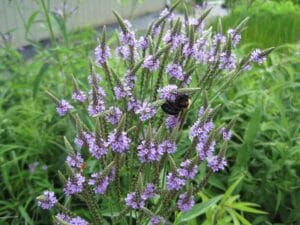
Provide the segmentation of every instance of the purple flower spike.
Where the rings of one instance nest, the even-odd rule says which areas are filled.
[[[250,61],[255,62],[259,64],[262,64],[265,60],[266,62],[266,58],[264,54],[263,56],[263,52],[259,49],[254,50],[251,54],[250,59]]]
[[[109,110],[109,112],[106,116],[106,120],[112,124],[116,124],[119,123],[120,119],[122,115],[122,111],[117,107],[110,107]]]
[[[165,224],[165,219],[163,217],[157,216],[152,216],[150,220],[150,225],[161,225]]]
[[[80,217],[78,216],[73,218],[69,221],[69,224],[71,225],[88,225],[88,222]]]
[[[83,188],[83,185],[85,181],[85,179],[81,174],[77,173],[74,177],[68,178],[67,184],[66,185],[64,189],[66,196],[69,196],[73,194],[82,192]]]
[[[169,115],[166,120],[165,123],[166,128],[171,129],[175,128],[176,126],[179,122],[179,117],[171,115]]]
[[[232,136],[232,132],[229,130],[227,130],[224,126],[221,130],[221,133],[224,141],[229,141],[230,140]]]
[[[63,116],[67,114],[68,112],[74,108],[70,103],[63,99],[58,103],[58,104],[56,108],[57,113],[61,116]]]
[[[110,51],[109,47],[105,46],[102,46],[100,45],[96,47],[95,52],[96,63],[98,66],[102,66],[106,61],[107,63],[107,60],[110,56]]]
[[[101,138],[96,139],[95,135],[91,135],[87,140],[89,151],[92,156],[99,160],[100,159],[105,155],[108,153],[108,144]]]
[[[179,197],[179,199],[177,203],[178,208],[182,211],[187,211],[191,209],[194,205],[195,204],[194,197],[195,196],[191,196],[186,192],[182,194]]]
[[[142,163],[154,161],[158,161],[160,160],[163,153],[164,152],[160,152],[156,144],[152,143],[153,142],[148,143],[144,140],[145,141],[142,141],[140,145],[139,144],[137,148],[138,150],[138,154],[139,158]]]
[[[109,134],[108,139],[108,143],[111,148],[114,152],[122,153],[128,150],[129,150],[131,141],[127,136],[126,132],[124,131],[117,133],[116,129],[115,131]]]
[[[236,68],[236,58],[231,54],[227,52],[222,52],[220,55],[220,60],[219,69],[227,69],[225,70],[230,71]]]
[[[173,173],[169,173],[167,176],[167,186],[168,190],[177,190],[177,191],[179,190],[186,184],[186,180],[180,177],[179,177]]]
[[[215,149],[216,142],[214,141],[210,142],[212,143],[207,143],[199,142],[196,147],[198,154],[201,160],[205,160],[209,157],[212,156],[213,153]]]
[[[240,41],[241,39],[241,34],[237,32],[237,31],[233,29],[229,29],[227,32],[229,35],[232,41],[233,48],[234,46],[235,48]]]
[[[170,77],[175,78],[182,81],[183,79],[184,81],[184,75],[182,67],[178,64],[169,64],[168,66],[167,64],[166,72]]]
[[[156,192],[156,191],[155,187],[153,183],[149,183],[149,185],[148,183],[145,189],[141,195],[141,198],[144,200],[146,200],[155,196]]]
[[[142,65],[143,68],[147,68],[150,71],[156,71],[158,68],[160,64],[160,62],[158,58],[154,58],[154,56],[150,55],[144,60],[144,63]]]
[[[135,40],[135,33],[133,32],[125,32],[127,33],[121,32],[119,38],[120,41],[122,45],[134,46],[136,41]]]
[[[133,209],[139,209],[145,206],[145,201],[142,199],[140,197],[136,192],[130,192],[132,193],[128,193],[125,199],[126,206],[127,206]]]
[[[193,179],[195,176],[198,170],[198,169],[197,165],[193,164],[191,160],[188,159],[186,160],[180,164],[180,168],[177,171],[180,176],[183,177],[190,179]]]
[[[119,100],[128,96],[132,96],[131,95],[130,89],[131,90],[128,86],[117,86],[113,88],[114,90],[115,96],[117,100]]]
[[[80,102],[85,102],[86,98],[87,98],[85,93],[82,91],[75,91],[72,96],[72,99]]]
[[[91,176],[91,178],[88,183],[90,185],[95,187],[93,189],[96,194],[104,194],[106,191],[109,184],[109,180],[107,176],[103,177],[101,177],[101,174],[93,173]]]
[[[104,90],[100,87],[97,87],[96,89],[96,93],[94,93],[94,89],[89,91],[89,98],[90,102],[88,107],[88,111],[89,115],[93,117],[102,112],[105,110],[105,104],[104,100],[105,94]]]
[[[46,191],[44,191],[43,196],[38,199],[38,206],[42,208],[42,209],[46,209],[48,210],[50,209],[58,202],[56,197],[55,196],[54,192]]]
[[[124,60],[128,60],[130,57],[130,50],[128,46],[120,46],[116,48],[116,52],[115,50],[117,56],[118,56]]]
[[[143,104],[139,106],[140,107],[136,110],[136,114],[138,114],[141,121],[145,121],[151,118],[155,115],[157,110],[156,109],[155,107],[151,106],[151,104],[147,102],[144,102]]]
[[[226,41],[226,37],[221,34],[217,33],[213,38],[213,44],[215,45],[219,44],[217,43],[224,44]]]
[[[160,98],[165,99],[169,101],[170,101],[174,102],[176,99],[178,92],[178,87],[175,85],[168,85],[164,87],[159,89],[158,91],[160,94]]]
[[[160,152],[171,154],[175,152],[177,147],[176,148],[176,143],[174,141],[166,140],[164,141],[160,144],[159,144],[158,148]]]
[[[143,36],[141,37],[140,38],[137,44],[137,47],[141,49],[142,50],[143,50],[147,49],[149,45],[148,40],[144,37]]]
[[[221,157],[217,155],[213,156],[211,156],[207,158],[208,166],[214,171],[212,172],[216,172],[220,170],[224,170],[225,168],[226,165],[227,167],[227,162],[225,158],[223,157]]]
[[[73,168],[81,168],[82,165],[84,160],[82,159],[84,158],[82,158],[80,153],[75,154],[77,155],[68,155],[66,161],[69,166]]]

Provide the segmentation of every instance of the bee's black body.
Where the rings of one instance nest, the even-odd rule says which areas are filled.
[[[185,94],[178,94],[174,102],[170,101],[167,101],[161,106],[162,110],[168,114],[177,116],[181,111],[187,108],[188,108],[189,104],[189,96]]]

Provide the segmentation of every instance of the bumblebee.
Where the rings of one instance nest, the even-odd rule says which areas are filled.
[[[174,102],[170,101],[166,101],[161,107],[164,112],[168,114],[176,116],[182,111],[188,108],[190,104],[190,100],[188,95],[184,94],[178,94]]]

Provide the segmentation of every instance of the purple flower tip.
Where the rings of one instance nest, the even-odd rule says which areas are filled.
[[[54,192],[46,191],[44,191],[43,196],[38,197],[38,204],[42,209],[46,209],[48,210],[50,209],[58,202],[56,197],[55,196]]]
[[[186,192],[182,194],[179,197],[179,199],[177,203],[178,208],[182,211],[187,211],[191,209],[194,205],[195,203],[194,198],[195,197],[191,195],[191,196]]]
[[[70,103],[63,99],[58,103],[58,104],[56,108],[57,112],[60,116],[64,116],[65,115],[71,110],[74,108]]]

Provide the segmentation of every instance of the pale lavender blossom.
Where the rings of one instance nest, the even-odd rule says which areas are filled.
[[[85,102],[86,98],[86,94],[82,91],[74,91],[72,97],[72,99],[80,102]]]
[[[149,183],[141,194],[141,198],[144,200],[146,200],[155,196],[156,194],[156,189],[153,183]]]
[[[121,32],[119,36],[119,39],[122,45],[134,46],[136,41],[135,38],[135,33],[133,32]]]
[[[194,197],[193,195],[189,195],[186,191],[185,193],[181,194],[179,197],[177,204],[178,208],[182,211],[187,211],[191,209],[194,205],[195,204]]]
[[[144,50],[148,48],[149,44],[149,43],[148,39],[143,36],[141,38],[140,36],[139,42],[138,40],[137,46],[139,49]]]
[[[125,199],[125,202],[126,206],[127,206],[133,209],[139,209],[144,207],[145,205],[145,201],[135,192],[130,192],[132,193],[128,193]]]
[[[189,136],[190,134],[190,139],[192,139],[196,137],[200,142],[204,142],[205,143],[211,130],[214,128],[214,125],[212,121],[211,120],[207,122],[201,123],[201,121],[199,118],[193,125],[190,130]]]
[[[165,224],[165,219],[163,217],[159,216],[152,216],[150,220],[150,225],[161,225]]]
[[[108,143],[112,150],[112,151],[120,153],[124,153],[125,151],[129,150],[130,146],[131,139],[127,137],[127,133],[125,131],[117,132],[117,130],[114,130],[116,131],[110,133],[108,136]]]
[[[77,135],[74,140],[74,142],[79,149],[81,149],[84,143],[84,141],[81,136],[82,135]]]
[[[60,213],[58,213],[55,217],[65,222],[70,222],[71,218],[70,216]],[[56,223],[56,225],[62,225],[60,223]]]
[[[128,46],[122,46],[124,45],[117,47],[115,51],[117,56],[118,56],[124,60],[126,60],[130,59],[130,50]]]
[[[265,60],[266,62],[266,57],[260,49],[255,49],[252,53],[251,52],[250,61],[255,62],[259,64],[262,64]]]
[[[53,208],[54,205],[58,202],[56,197],[55,196],[54,192],[46,191],[44,191],[43,194],[43,196],[38,197],[38,206],[42,208],[43,209],[49,210],[49,209]]]
[[[223,52],[220,54],[220,58],[219,69],[227,69],[225,70],[230,71],[236,68],[236,57],[233,55],[227,52]]]
[[[110,50],[108,46],[104,46],[100,45],[96,47],[95,52],[96,63],[99,67],[100,66],[107,62],[107,59],[110,57],[111,53],[110,55]]]
[[[131,22],[128,20],[126,19],[122,22],[128,27],[126,28],[131,28],[132,26]]]
[[[100,113],[102,113],[105,109],[105,104],[104,100],[105,94],[104,90],[100,87],[99,86],[94,88],[89,92],[89,98],[90,102],[88,108],[88,114],[93,117]]]
[[[131,88],[127,86],[123,85],[121,86],[117,86],[113,88],[116,99],[119,100],[126,97],[131,96]]]
[[[88,225],[88,222],[80,217],[78,216],[73,218],[69,221],[69,225]]]
[[[155,25],[152,29],[151,36],[154,37],[160,33],[161,31],[161,27],[156,25],[156,27]]]
[[[77,155],[68,155],[66,161],[68,165],[72,168],[81,168],[82,165],[84,161],[80,153],[75,154]]]
[[[177,191],[181,189],[186,183],[186,179],[183,178],[173,173],[169,173],[167,176],[167,186],[168,190],[177,190]]]
[[[241,38],[241,34],[237,32],[237,31],[233,29],[229,29],[227,32],[230,37],[231,38],[233,47],[236,47],[239,42],[240,42]]]
[[[68,112],[74,108],[70,103],[63,99],[57,104],[56,110],[59,115],[62,116],[66,115]]]
[[[106,115],[106,120],[110,123],[114,125],[114,124],[118,124],[122,115],[122,111],[117,107],[113,107],[115,106],[109,108],[109,112]]]
[[[192,162],[192,161],[188,159],[186,160],[182,162],[181,161],[180,168],[177,169],[178,174],[182,177],[188,178],[189,179],[193,179],[195,176],[198,170],[198,166],[193,163]]]
[[[141,106],[141,102],[140,101],[135,99],[134,97],[130,97],[128,101],[127,106],[128,111],[129,111],[133,110],[136,114],[137,112]]]
[[[129,90],[134,88],[136,80],[136,75],[129,70],[125,73],[124,80],[124,86],[127,88],[124,88]],[[132,93],[128,94],[128,97],[130,94]]]
[[[224,44],[226,41],[226,37],[219,33],[218,32],[215,36],[214,34],[213,41],[213,45]]]
[[[168,64],[166,68],[166,72],[170,77],[175,78],[182,81],[183,79],[184,81],[184,75],[182,67],[179,64],[173,63],[172,64]]]
[[[83,191],[83,185],[85,181],[85,177],[83,177],[80,173],[76,173],[75,176],[68,178],[66,185],[64,189],[66,196],[69,196],[73,194],[79,193]]]
[[[151,118],[155,115],[157,110],[156,109],[156,108],[149,103],[147,102],[143,102],[136,111],[136,114],[138,114],[141,121],[145,121]]]
[[[103,80],[102,79],[100,75],[98,74],[93,75],[95,76],[89,75],[88,78],[88,82],[90,86],[98,85],[99,82]],[[95,82],[94,80],[95,78]]]
[[[224,127],[221,129],[221,133],[224,141],[229,141],[230,140],[232,136],[232,132]]]
[[[149,71],[153,71],[152,72],[157,70],[159,66],[160,62],[160,60],[159,59],[154,57],[153,55],[148,55],[150,56],[147,56],[142,65],[143,68],[147,68]]]
[[[176,143],[173,141],[168,140],[164,140],[161,144],[158,145],[158,148],[159,152],[171,154],[175,152],[177,147],[176,148]]]
[[[209,157],[211,157],[215,149],[216,143],[215,141],[211,141],[210,143],[208,142],[204,143],[206,142],[199,142],[196,147],[196,149],[201,160],[205,160]]]
[[[154,161],[158,161],[160,160],[163,153],[163,152],[159,151],[162,150],[158,148],[156,144],[152,142],[148,142],[144,140],[139,144],[137,148],[138,150],[138,156],[140,160],[142,163]]]
[[[164,43],[167,44],[171,44],[171,50],[173,50],[177,49],[180,45],[184,44],[187,40],[187,39],[184,34],[174,34],[173,36],[169,30],[163,38]]]
[[[164,17],[166,19],[169,21],[172,21],[170,20],[174,19],[175,16],[173,12],[169,12],[171,11],[167,8],[165,8],[160,14],[159,19],[160,17],[160,19]]]
[[[178,94],[178,89],[177,85],[168,85],[162,88],[158,89],[159,94],[160,92],[160,97],[161,99],[165,99],[169,101],[173,102],[175,101]]]
[[[108,153],[108,145],[103,138],[96,138],[94,134],[91,134],[87,140],[88,147],[90,154],[94,157],[99,160],[100,159],[105,155]]]
[[[191,43],[186,43],[183,48],[183,53],[185,57],[185,58],[189,58],[191,56],[195,54],[194,51],[194,45],[189,44]]]
[[[104,178],[101,173],[93,173],[91,176],[91,177],[88,182],[89,186],[90,185],[95,187],[93,189],[96,194],[104,194],[106,191],[109,184],[109,180],[108,176],[104,176]]]
[[[28,168],[30,173],[34,173],[39,164],[38,160],[37,162],[36,160],[35,162],[28,164]]]
[[[212,172],[216,172],[220,170],[224,170],[227,165],[227,161],[226,161],[225,157],[221,157],[221,156],[216,155],[214,156],[210,156],[207,158],[208,166],[209,167],[214,171]]]
[[[179,117],[173,115],[169,115],[166,119],[165,124],[166,128],[171,129],[175,128],[179,122],[180,118],[179,120]]]

